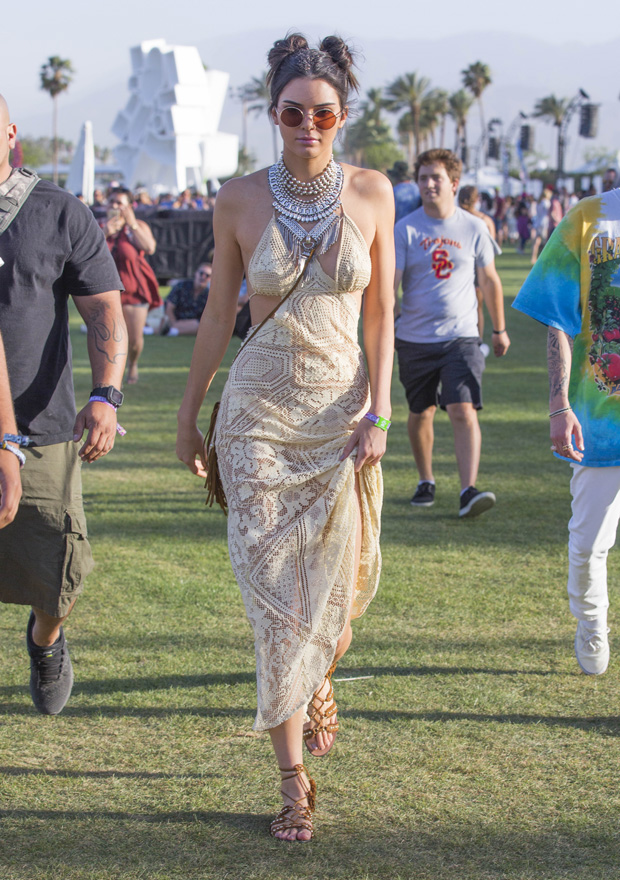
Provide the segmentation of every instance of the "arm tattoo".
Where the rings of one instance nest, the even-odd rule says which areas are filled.
[[[573,344],[573,339],[562,331],[548,327],[547,356],[549,380],[550,400],[560,396],[567,396],[569,384]]]
[[[103,354],[108,363],[113,364],[126,357],[127,351],[126,339],[127,335],[124,325],[119,326],[112,316],[107,314],[110,310],[108,305],[104,303],[98,303],[90,309],[85,319],[88,331],[88,336],[99,352]]]

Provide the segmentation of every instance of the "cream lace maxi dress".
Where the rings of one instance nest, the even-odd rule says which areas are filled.
[[[230,559],[254,633],[257,669],[258,711],[253,729],[264,730],[280,724],[309,702],[330,666],[352,604],[354,618],[362,615],[376,592],[380,569],[379,533],[383,486],[380,466],[364,466],[361,472],[362,551],[358,581],[353,583],[357,512],[353,457],[339,461],[348,438],[369,406],[369,383],[357,337],[358,307],[352,292],[363,290],[369,282],[371,267],[367,245],[354,222],[344,214],[335,280],[323,271],[316,256],[310,261],[305,278],[288,300],[243,349],[232,366],[222,398],[217,424],[216,445],[220,470],[229,505],[228,532]],[[248,266],[248,279],[253,292],[283,297],[292,286],[299,272],[272,217]]]

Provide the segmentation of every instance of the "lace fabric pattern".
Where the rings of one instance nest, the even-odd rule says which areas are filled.
[[[229,505],[228,532],[230,559],[255,636],[258,706],[254,729],[263,730],[276,726],[307,705],[327,672],[352,606],[354,618],[362,615],[376,592],[381,566],[379,543],[383,489],[381,468],[365,466],[360,473],[362,528],[362,553],[357,583],[353,583],[357,512],[353,456],[341,462],[342,449],[369,405],[369,387],[363,357],[357,341],[358,312],[356,301],[327,283],[328,277],[317,264],[298,289],[243,349],[232,366],[222,398],[217,425],[218,462]]]
[[[343,293],[363,290],[370,281],[371,265],[368,249],[361,233],[356,225],[348,215],[344,214],[335,278],[331,278],[322,268],[316,256],[309,265],[303,285],[316,291],[337,292]],[[274,217],[272,217],[264,232],[248,266],[248,281],[254,294],[284,296],[294,283],[299,270],[293,261]]]

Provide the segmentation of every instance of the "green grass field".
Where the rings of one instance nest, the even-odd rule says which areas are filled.
[[[549,454],[544,328],[508,309],[512,349],[502,361],[489,358],[484,380],[483,451],[479,488],[496,491],[498,506],[479,520],[458,520],[458,482],[448,418],[436,417],[437,502],[432,509],[415,511],[408,505],[416,479],[405,430],[406,410],[400,384],[394,379],[394,422],[384,466],[383,571],[379,593],[365,616],[355,624],[354,643],[335,677],[361,679],[336,685],[342,731],[328,760],[310,760],[318,788],[315,841],[294,846],[269,839],[267,823],[279,806],[278,780],[267,734],[252,733],[255,698],[253,640],[227,558],[225,517],[204,507],[202,485],[175,460],[175,414],[182,395],[193,342],[187,339],[147,338],[139,385],[128,387],[121,420],[129,432],[107,459],[84,470],[85,504],[97,567],[66,628],[77,678],[72,698],[60,717],[39,717],[30,703],[25,642],[26,608],[5,605],[2,616],[3,680],[0,686],[0,880],[289,880],[443,880],[616,878],[620,876],[618,772],[620,768],[620,661],[613,638],[617,603],[611,605],[612,657],[609,672],[598,680],[580,674],[572,652],[574,629],[565,594],[569,469]],[[509,304],[528,270],[528,260],[510,250],[497,261]],[[91,386],[86,349],[75,320],[73,339],[78,400],[84,400]],[[612,553],[610,572],[612,603],[616,600],[618,557]],[[226,375],[223,369],[208,400],[216,400]]]

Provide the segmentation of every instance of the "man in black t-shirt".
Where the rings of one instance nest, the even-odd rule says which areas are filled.
[[[0,449],[0,455],[24,458],[21,501],[15,519],[0,530],[0,601],[33,607],[27,627],[27,643],[31,661],[30,691],[36,708],[46,714],[58,714],[69,699],[74,675],[62,627],[92,566],[81,495],[80,464],[94,462],[111,451],[117,429],[116,408],[122,403],[121,384],[127,352],[127,334],[120,303],[120,281],[103,235],[89,209],[76,198],[48,182],[39,180],[7,229],[0,236],[0,319],[18,435],[28,435],[31,444],[20,449],[20,440],[0,438],[9,448]],[[89,402],[76,414],[73,386],[68,316],[68,296],[72,297],[88,330],[88,349],[94,383]],[[24,178],[19,169],[12,170],[8,160],[16,139],[16,126],[11,123],[6,103],[0,95],[0,196],[11,198]]]

